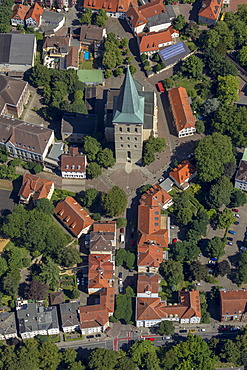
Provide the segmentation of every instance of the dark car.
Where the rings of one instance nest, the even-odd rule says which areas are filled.
[[[234,222],[235,225],[239,225],[239,222],[237,221]]]
[[[96,334],[95,337],[99,338],[100,336],[101,338],[101,334]]]
[[[119,278],[122,278],[123,276],[122,272],[119,272]]]
[[[179,330],[179,333],[187,333],[187,330]]]
[[[86,336],[87,339],[91,339],[94,338],[94,335],[90,335]]]
[[[229,331],[229,327],[227,326],[220,326],[218,330],[222,332],[223,331]]]
[[[227,237],[227,240],[232,241],[233,241],[233,238],[231,237]]]

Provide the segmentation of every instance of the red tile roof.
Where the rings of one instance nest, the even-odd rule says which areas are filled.
[[[71,67],[79,68],[79,48],[76,46],[69,46],[68,53],[66,57],[66,68]]]
[[[247,290],[243,289],[238,289],[240,290],[221,290],[220,292],[221,312],[221,316],[225,315],[230,316],[234,316],[234,314],[240,314],[247,313]]]
[[[108,254],[90,254],[89,257],[88,264],[89,262],[88,279],[88,289],[99,289],[99,290],[106,287],[109,287],[109,280],[114,278],[113,277],[113,262],[110,261],[110,255]]]
[[[102,221],[100,222],[95,222],[93,225],[93,231],[98,232],[111,232],[115,233],[116,231],[116,221]]]
[[[195,317],[201,318],[200,304],[200,300],[199,291],[183,291],[179,293],[179,304],[175,305],[167,305],[165,301],[163,301],[159,298],[137,298],[137,311],[136,320],[160,320],[171,317],[177,317],[180,319],[189,319]]]
[[[183,87],[175,87],[168,91],[168,95],[172,111],[173,111],[174,118],[177,129],[178,132],[184,129],[185,128],[189,128],[194,127],[195,129],[196,120],[193,114],[186,89]]]
[[[23,199],[28,199],[30,196],[35,201],[39,199],[46,198],[48,198],[49,194],[51,190],[54,185],[54,182],[49,180],[43,179],[39,177],[27,173],[23,175],[22,184],[22,185],[19,191],[18,196],[22,198]]]
[[[112,13],[121,12],[127,12],[128,8],[129,8],[130,4],[137,6],[137,0],[84,0],[83,7],[85,8],[89,8],[93,9],[98,10],[102,8],[107,12],[114,12]]]
[[[223,0],[204,0],[202,3],[202,4],[201,8],[199,12],[199,16],[200,16],[217,21],[218,18],[223,4]],[[236,0],[231,0],[231,2],[234,2]]]
[[[149,291],[154,294],[158,294],[158,287],[159,289],[158,280],[159,278],[157,274],[140,274],[138,275],[137,288],[137,294],[140,293],[144,293],[148,291]]]
[[[76,236],[80,236],[82,231],[83,230],[93,224],[93,221],[89,215],[76,200],[72,197],[67,197],[58,203],[54,211],[54,212],[61,222]]]
[[[81,329],[103,326],[109,321],[108,314],[108,310],[101,305],[100,304],[98,305],[94,305],[79,307],[79,311],[80,325]]]
[[[19,4],[15,4],[17,5],[14,5],[12,15],[11,17],[12,19],[21,20],[25,21],[24,20],[29,9],[29,7],[25,5]]]
[[[195,167],[187,160],[186,160],[182,162],[175,168],[169,174],[170,177],[176,181],[181,185],[182,184],[192,176],[196,171]]]
[[[138,249],[138,260],[137,262],[138,266],[143,266],[154,267],[158,268],[161,263],[162,263],[163,259],[163,246],[166,247],[168,246],[167,237],[165,238],[165,234],[167,236],[167,230],[162,230],[164,231],[159,230],[160,235],[156,234],[146,235],[142,234],[140,241],[139,240],[137,251]],[[155,239],[161,239],[158,243]]]
[[[114,287],[106,287],[108,288],[104,288],[103,291],[100,292],[100,305],[108,310],[109,314],[110,313],[114,312],[115,302],[115,298]]]
[[[35,3],[29,10],[26,16],[26,19],[32,18],[39,26],[40,23],[40,18],[44,11],[45,10],[41,7],[40,7],[38,3]]]
[[[159,32],[153,32],[146,34],[140,34],[138,38],[140,51],[142,53],[146,52],[159,50],[159,45],[165,43],[172,42],[173,39],[172,36],[174,33],[178,33],[171,27],[170,26],[167,30]]]
[[[152,17],[153,16],[166,12],[166,10],[162,0],[154,0],[138,7],[130,7],[127,12],[126,15],[129,19],[133,27],[136,27],[141,25],[147,23],[147,19]]]
[[[85,154],[80,154],[78,150],[78,148],[72,147],[71,146],[70,151],[68,154],[62,154],[61,157],[61,171],[67,172],[73,172],[75,173],[80,172],[85,172],[87,163],[86,156]]]

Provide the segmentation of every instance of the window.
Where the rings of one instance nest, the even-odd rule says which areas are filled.
[[[154,218],[156,222],[157,221],[160,219],[157,217]]]
[[[135,141],[139,140],[137,139],[139,138],[135,137]]]
[[[138,128],[135,128],[135,132],[138,132]]]
[[[153,224],[156,226],[158,226],[158,223],[156,222]]]
[[[123,140],[123,137],[120,137],[120,140]]]
[[[128,126],[127,131],[128,132],[130,132],[130,128]]]
[[[160,213],[157,211],[155,211],[154,214],[157,215]]]
[[[128,140],[130,140],[130,137],[127,137]]]
[[[122,132],[122,127],[119,127],[119,131]]]

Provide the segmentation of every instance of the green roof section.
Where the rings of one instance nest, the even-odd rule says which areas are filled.
[[[86,69],[82,69],[77,71],[77,74],[80,81],[86,84],[100,84],[104,83],[103,71],[100,69],[92,69],[88,70]]]
[[[243,155],[242,160],[247,161],[247,148],[245,148]]]
[[[128,67],[127,69],[124,81],[121,87],[119,95],[115,102],[113,110],[113,123],[139,124],[143,124],[144,120],[144,104],[145,98],[140,96],[139,95],[137,90],[136,85]]]

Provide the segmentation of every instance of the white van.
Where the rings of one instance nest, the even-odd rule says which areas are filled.
[[[125,241],[124,234],[120,234],[120,243],[124,243]]]

